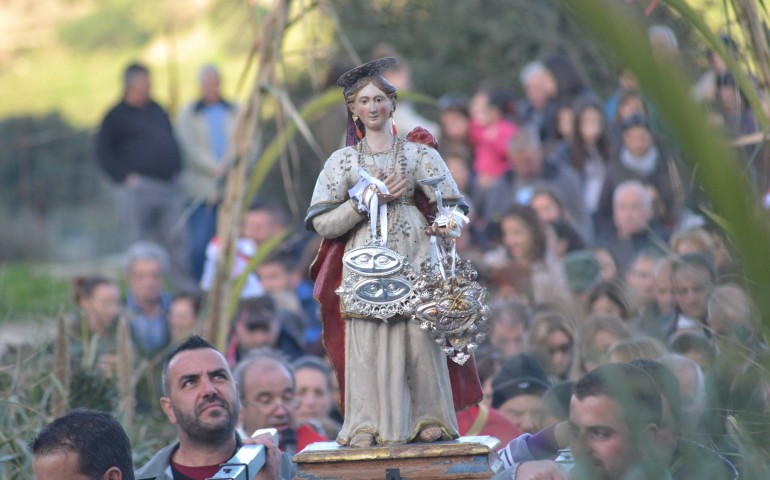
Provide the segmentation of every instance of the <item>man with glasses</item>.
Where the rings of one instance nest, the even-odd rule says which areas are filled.
[[[310,443],[328,441],[307,424],[297,425],[296,412],[299,402],[295,395],[295,378],[293,368],[279,352],[265,348],[254,350],[236,366],[234,376],[240,387],[241,410],[240,415],[243,431],[248,434],[260,428],[275,428],[279,433],[280,437],[279,448],[290,455],[302,450]]]

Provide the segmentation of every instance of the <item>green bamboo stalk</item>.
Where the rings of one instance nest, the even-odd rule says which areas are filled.
[[[277,161],[284,146],[295,136],[299,129],[295,122],[290,122],[283,130],[279,132],[261,154],[249,179],[245,200],[242,206],[242,212],[248,208],[248,200],[254,197],[267,176]],[[327,90],[312,100],[301,110],[299,117],[306,122],[327,109],[339,104],[341,97],[340,89],[336,86]]]
[[[752,82],[738,63],[733,59],[720,39],[706,24],[702,17],[696,12],[683,0],[662,0],[663,3],[683,17],[701,36],[708,46],[718,54],[723,60],[735,79],[741,91],[746,97],[760,125],[762,131],[766,132],[770,131],[770,122],[764,113],[761,101]]]
[[[245,185],[248,163],[248,155],[260,122],[260,113],[263,100],[262,85],[272,83],[275,76],[275,67],[280,57],[280,49],[289,12],[290,0],[281,0],[265,19],[261,29],[261,36],[255,39],[255,45],[259,45],[257,75],[254,82],[250,98],[236,125],[234,140],[236,144],[237,158],[227,177],[227,182],[217,230],[221,248],[217,260],[217,265],[210,293],[211,305],[205,331],[208,339],[220,350],[224,349],[229,330],[228,311],[230,294],[232,287],[229,276],[236,245],[239,235],[243,210],[239,207],[252,198],[246,195]]]
[[[762,20],[755,0],[732,0],[734,10],[744,30],[744,35],[751,46],[751,50],[761,83],[764,88],[770,87],[770,51],[768,51],[768,42],[765,30],[765,26]]]
[[[735,154],[727,145],[722,135],[714,131],[708,123],[704,107],[694,103],[689,93],[689,84],[676,64],[659,64],[654,58],[639,21],[615,1],[601,0],[566,0],[573,13],[608,48],[628,65],[639,78],[642,90],[651,98],[666,124],[671,126],[679,141],[689,163],[713,204],[715,209],[729,224],[733,242],[742,257],[750,291],[759,304],[765,330],[770,326],[770,296],[766,294],[770,286],[770,269],[766,261],[770,256],[770,236],[764,212],[758,212],[758,203],[747,181],[741,174]],[[703,27],[703,22],[690,13],[694,23],[700,31]],[[716,40],[714,44],[725,58],[730,59]],[[681,3],[677,0],[666,0],[666,4]],[[704,29],[708,37],[715,39],[713,34]],[[756,93],[752,91],[756,101]]]
[[[51,413],[54,417],[58,417],[66,413],[68,408],[70,373],[70,362],[69,345],[66,328],[66,323],[62,314],[57,317],[57,324],[54,357],[53,374],[55,381],[58,386],[54,393]]]
[[[122,314],[118,320],[117,343],[117,348],[118,358],[116,376],[118,391],[120,395],[120,401],[118,405],[118,411],[121,415],[123,425],[127,430],[131,431],[133,427],[133,423],[135,412],[135,389],[132,380],[132,373],[135,361],[132,346],[128,318]]]

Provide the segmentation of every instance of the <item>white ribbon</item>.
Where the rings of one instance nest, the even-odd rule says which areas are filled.
[[[387,221],[387,203],[380,205],[377,191],[369,186],[376,186],[380,193],[387,195],[389,191],[386,185],[380,180],[372,176],[362,168],[358,169],[361,178],[354,187],[348,191],[350,197],[355,198],[369,211],[372,240],[377,240],[376,227],[378,215],[380,222],[380,236],[382,246],[387,247],[388,228]]]
[[[470,221],[456,206],[449,208],[442,205],[439,208],[439,214],[434,221],[434,224],[447,225],[451,222],[455,223],[460,230]],[[447,256],[447,252],[442,242],[438,240],[436,236],[431,236],[431,242],[435,259],[437,260],[442,277],[446,281],[447,277],[443,262]],[[456,238],[459,234],[455,235],[451,235],[449,240],[451,247],[451,269],[449,278],[455,277],[457,255],[456,252]]]

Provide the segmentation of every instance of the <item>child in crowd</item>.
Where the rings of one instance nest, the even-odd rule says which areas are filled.
[[[582,181],[583,198],[586,210],[594,218],[596,214],[608,166],[614,152],[607,123],[601,103],[596,99],[584,99],[576,109],[574,119],[574,134],[569,151],[569,162],[578,173]]]
[[[506,118],[510,108],[510,102],[508,94],[503,90],[480,89],[473,96],[470,103],[471,122],[470,127],[470,137],[474,150],[473,170],[476,176],[476,186],[481,189],[489,188],[493,183],[510,169],[510,163],[508,157],[508,142],[516,135],[517,128],[515,124]]]

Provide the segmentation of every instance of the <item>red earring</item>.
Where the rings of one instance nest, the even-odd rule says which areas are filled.
[[[357,115],[353,115],[352,117],[354,124],[356,132],[356,135],[359,141],[363,139],[363,135],[358,125],[358,117]]]
[[[395,120],[392,116],[391,118],[392,122],[392,131],[394,136],[397,136],[398,134],[396,125]]]

